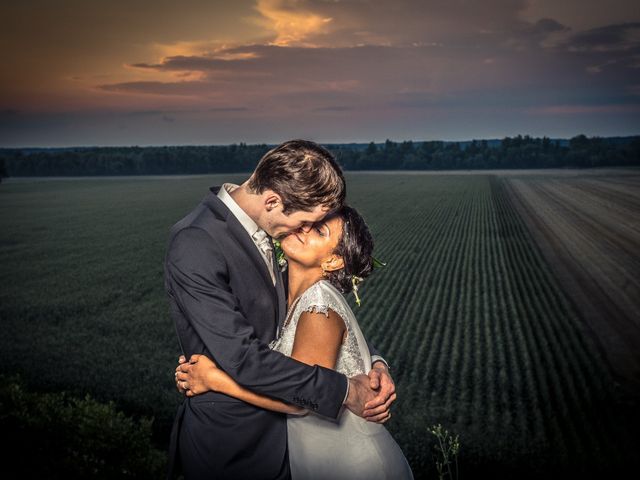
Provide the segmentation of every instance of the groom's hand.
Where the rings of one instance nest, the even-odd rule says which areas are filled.
[[[366,404],[362,416],[369,421],[377,423],[384,423],[391,417],[390,406],[396,400],[395,385],[384,362],[379,361],[374,363],[372,368],[368,375],[371,388],[376,390],[377,396]]]
[[[366,404],[375,398],[376,393],[370,386],[370,381],[369,376],[362,374],[348,378],[349,384],[349,388],[347,398],[344,404],[348,409],[358,416],[363,417],[363,412]]]

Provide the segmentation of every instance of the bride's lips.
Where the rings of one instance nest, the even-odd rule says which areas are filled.
[[[297,238],[300,243],[304,244],[303,240],[302,240],[298,234],[294,232],[293,235]]]

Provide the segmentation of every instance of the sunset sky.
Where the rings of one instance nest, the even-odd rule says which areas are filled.
[[[292,138],[306,138],[325,143],[396,140],[461,140],[523,134],[566,138],[580,133],[604,136],[640,134],[640,9],[636,0],[253,0],[215,1],[25,0],[2,3],[0,41],[3,64],[0,75],[0,146],[165,145],[252,143],[277,143]]]

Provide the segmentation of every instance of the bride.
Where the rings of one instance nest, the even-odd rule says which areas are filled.
[[[281,245],[288,262],[288,314],[277,339],[270,344],[271,348],[302,362],[334,369],[348,377],[368,372],[371,368],[371,359],[364,336],[353,313],[343,295],[357,289],[357,282],[369,275],[373,268],[373,240],[363,218],[351,207],[345,206],[308,229],[301,229],[283,239]],[[188,373],[177,368],[176,380],[181,385],[188,385],[187,395],[192,396],[211,390],[226,394],[262,408],[288,414],[287,424],[289,457],[292,479],[413,479],[412,472],[400,448],[383,425],[365,420],[344,407],[336,421],[313,414],[313,404],[308,410],[268,397],[253,393],[239,385],[206,356],[194,355],[190,360],[191,365]]]

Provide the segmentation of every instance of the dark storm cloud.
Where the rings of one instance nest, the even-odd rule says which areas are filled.
[[[553,19],[547,18],[542,18],[536,22],[530,30],[532,33],[539,34],[547,34],[557,32],[566,32],[572,29],[560,23]]]
[[[175,95],[214,95],[223,90],[228,98],[246,98],[268,104],[274,102],[318,111],[336,104],[359,106],[384,105],[411,108],[467,102],[472,106],[484,101],[517,107],[540,103],[552,103],[563,97],[573,101],[606,101],[611,95],[605,93],[614,85],[623,92],[632,85],[633,68],[623,65],[602,65],[602,51],[577,51],[567,46],[584,38],[576,33],[561,45],[545,46],[541,41],[549,33],[566,33],[569,29],[548,18],[519,31],[516,37],[513,31],[501,38],[493,37],[493,45],[479,43],[471,47],[440,45],[325,47],[283,47],[271,45],[250,45],[226,49],[217,54],[231,56],[246,55],[243,59],[225,60],[202,55],[190,57],[168,57],[156,65],[144,67],[164,71],[199,71],[203,79],[193,82],[132,82],[102,87],[115,91]],[[594,76],[595,68],[608,71],[606,75]],[[581,100],[574,93],[581,92]]]
[[[598,52],[636,52],[640,51],[640,23],[627,23],[606,26],[592,29],[572,35],[563,45],[573,51]]]

